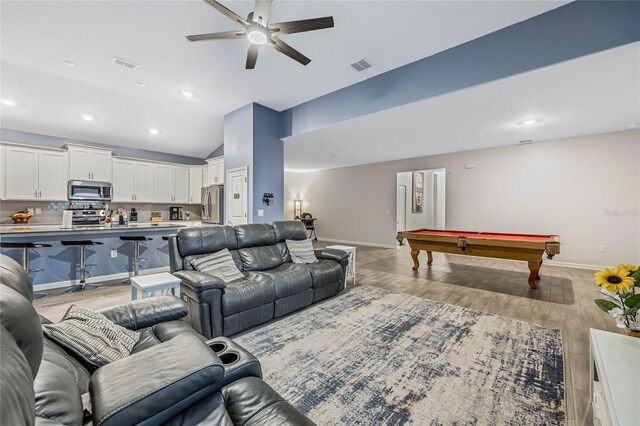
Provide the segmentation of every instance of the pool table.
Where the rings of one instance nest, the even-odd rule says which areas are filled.
[[[530,272],[528,280],[529,285],[533,290],[537,288],[536,280],[540,279],[539,272],[542,262],[542,255],[546,252],[548,258],[552,259],[554,255],[559,254],[560,240],[558,235],[511,234],[507,233],[489,233],[462,231],[420,229],[418,230],[398,232],[397,237],[398,243],[403,244],[403,239],[407,239],[411,249],[411,255],[414,263],[413,270],[417,270],[419,266],[418,257],[420,250],[425,250],[427,254],[427,264],[432,265],[432,252],[437,252],[515,260],[527,261]]]

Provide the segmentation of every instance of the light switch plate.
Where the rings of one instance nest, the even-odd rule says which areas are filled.
[[[110,253],[111,257],[112,258],[116,258],[117,256],[117,249],[111,249]]]
[[[35,214],[38,215],[36,214],[40,214],[42,213],[42,209],[40,208],[35,208]]]
[[[264,216],[264,209],[258,209],[258,216],[260,217]]]

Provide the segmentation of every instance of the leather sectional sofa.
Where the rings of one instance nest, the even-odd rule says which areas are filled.
[[[223,425],[314,425],[303,414],[284,400],[262,380],[259,362],[248,352],[224,337],[206,341],[181,319],[187,314],[187,307],[178,297],[166,296],[144,299],[105,309],[102,313],[121,326],[141,332],[141,336],[131,355],[92,371],[84,366],[60,346],[43,335],[41,323],[48,320],[38,316],[31,303],[32,291],[29,279],[18,263],[0,254],[0,425],[105,425]]]
[[[292,263],[285,240],[303,240],[307,238],[305,225],[298,221],[282,221],[271,224],[249,224],[232,227],[216,225],[181,229],[169,239],[171,272],[182,280],[181,295],[190,307],[188,319],[194,329],[206,337],[229,336],[303,308],[317,302],[336,295],[344,288],[346,268],[348,264],[348,255],[345,251],[328,249],[314,250],[319,262],[311,264]],[[195,271],[190,262],[195,258],[225,249],[229,250],[236,265],[246,278],[228,284],[214,276]]]

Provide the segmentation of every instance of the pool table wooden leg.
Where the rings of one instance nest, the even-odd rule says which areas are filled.
[[[418,256],[420,251],[418,250],[412,249],[411,252],[411,256],[414,263],[412,270],[417,270],[419,267],[419,263]]]
[[[428,259],[427,264],[430,265],[434,262],[433,261],[432,252],[431,251],[427,251],[427,257]]]
[[[528,266],[530,270],[530,275],[528,281],[530,288],[534,289],[538,289],[536,281],[539,276],[539,272],[541,264],[541,262],[533,261],[529,261]]]

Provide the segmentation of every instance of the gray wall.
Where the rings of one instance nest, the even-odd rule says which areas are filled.
[[[204,159],[146,150],[127,148],[114,145],[101,144],[87,141],[68,139],[45,135],[25,132],[7,129],[0,129],[0,140],[4,142],[8,142],[52,148],[62,148],[66,143],[114,149],[114,155],[139,159],[159,161],[190,165],[201,165],[205,164]]]
[[[562,253],[556,261],[593,265],[613,265],[623,262],[637,263],[640,253],[640,168],[640,130],[613,133],[542,142],[532,144],[458,153],[305,173],[285,173],[286,217],[292,217],[293,199],[303,199],[303,210],[310,210],[319,219],[316,223],[320,238],[388,245],[394,245],[395,230],[396,174],[405,171],[446,167],[446,228],[453,229],[506,232],[554,234],[561,235]],[[607,253],[599,253],[599,245],[607,245]],[[468,163],[475,164],[475,169],[464,169]]]

